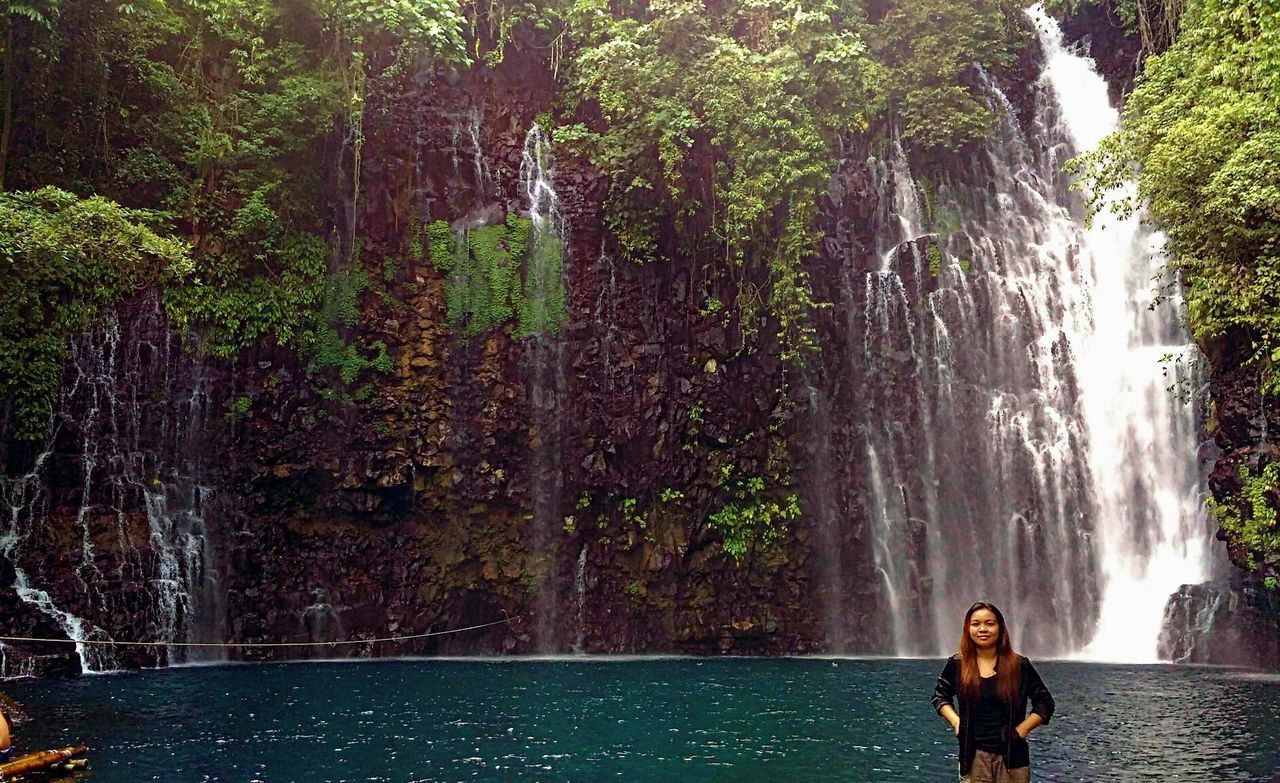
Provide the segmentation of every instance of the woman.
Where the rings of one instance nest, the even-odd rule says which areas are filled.
[[[1025,739],[1031,731],[1050,720],[1055,706],[1052,697],[1029,660],[1015,652],[1002,614],[993,604],[977,601],[966,611],[959,653],[948,660],[938,680],[932,702],[936,711],[950,723],[959,740],[959,769],[962,783],[1026,783],[1031,780],[1029,748]],[[1030,714],[1025,710],[1028,702],[1032,705]],[[954,702],[958,696],[958,712]]]

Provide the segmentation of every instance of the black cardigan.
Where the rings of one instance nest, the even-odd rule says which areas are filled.
[[[1002,731],[1006,734],[1006,750],[1003,757],[1006,768],[1013,769],[1030,766],[1029,744],[1012,730],[1026,718],[1026,704],[1030,702],[1032,711],[1040,716],[1046,725],[1056,709],[1054,700],[1038,674],[1027,658],[1019,655],[1019,697],[1009,707],[1009,723]],[[960,673],[960,655],[953,655],[948,660],[937,682],[932,701],[935,711],[939,712],[944,704],[953,706],[959,691]],[[961,777],[968,774],[977,749],[970,731],[970,718],[974,705],[963,698],[959,698],[960,725],[958,734],[960,771]]]

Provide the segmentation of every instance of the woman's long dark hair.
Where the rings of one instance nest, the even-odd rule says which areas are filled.
[[[971,702],[976,702],[980,699],[981,677],[977,656],[977,646],[973,643],[968,630],[971,617],[978,610],[987,609],[995,616],[999,632],[996,648],[997,689],[1001,699],[1011,705],[1018,699],[1019,676],[1019,658],[1013,647],[1009,632],[1001,611],[992,604],[980,601],[974,603],[965,614],[960,645],[961,670],[960,689],[963,698]]]

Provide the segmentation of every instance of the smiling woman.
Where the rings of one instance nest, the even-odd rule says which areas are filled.
[[[950,658],[938,680],[932,702],[934,707],[951,725],[959,740],[959,769],[962,781],[969,783],[1027,783],[1030,779],[1030,753],[1026,738],[1033,729],[1048,722],[1055,709],[1054,700],[1028,659],[1016,653],[1002,613],[992,604],[978,601],[969,608],[964,619],[959,653]],[[1029,701],[1032,709],[1029,715],[1025,709]],[[953,703],[958,696],[959,712]]]

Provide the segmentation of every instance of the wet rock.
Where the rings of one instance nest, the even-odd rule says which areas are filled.
[[[1160,657],[1182,663],[1227,664],[1269,670],[1280,670],[1280,593],[1266,588],[1256,576],[1237,574],[1231,578],[1194,585],[1184,585],[1171,597],[1166,605],[1158,649]]]

